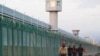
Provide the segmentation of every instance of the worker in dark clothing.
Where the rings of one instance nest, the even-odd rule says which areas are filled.
[[[85,51],[81,44],[80,45],[77,50],[78,52],[78,56],[83,56],[83,52],[85,52]]]
[[[74,44],[72,50],[73,56],[77,56],[77,49],[75,45]]]
[[[67,47],[68,52],[68,56],[72,56],[72,47],[69,45],[68,49]]]

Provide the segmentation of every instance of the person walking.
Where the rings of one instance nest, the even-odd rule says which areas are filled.
[[[75,45],[74,44],[72,50],[73,56],[77,56],[77,49]]]
[[[67,47],[68,52],[68,56],[72,56],[72,47],[69,45],[68,49]]]
[[[67,48],[64,41],[61,43],[61,47],[59,48],[59,52],[60,56],[67,56]]]
[[[85,49],[82,47],[81,43],[77,50],[78,52],[78,56],[83,56],[83,52],[85,52]]]

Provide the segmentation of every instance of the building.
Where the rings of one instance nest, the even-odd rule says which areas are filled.
[[[67,44],[72,44],[72,43],[76,44],[77,47],[80,43],[81,44],[88,50],[88,53],[91,53],[96,51],[100,51],[99,47],[94,45],[92,45],[89,43],[88,43],[84,40],[74,38],[73,34],[71,34],[60,29],[56,32],[49,31],[49,25],[45,23],[35,19],[23,14],[13,10],[4,6],[0,5],[0,56],[54,56],[58,55],[58,48],[60,47],[61,41],[65,41],[67,46],[69,45]]]

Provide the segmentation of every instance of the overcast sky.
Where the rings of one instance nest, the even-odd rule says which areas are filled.
[[[80,36],[83,37],[88,36],[93,39],[97,42],[100,42],[100,0],[62,0],[62,12],[59,12],[58,23],[58,27],[68,32],[72,33],[72,29],[79,29],[80,31]],[[42,21],[48,23],[49,25],[49,12],[46,12],[46,8],[44,7],[46,7],[45,3],[46,5],[45,1],[47,0],[0,0],[0,4],[4,4],[4,5],[20,12],[25,13],[25,14],[35,18]]]

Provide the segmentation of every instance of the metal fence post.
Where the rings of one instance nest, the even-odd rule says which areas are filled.
[[[1,24],[2,19],[0,15],[0,56],[2,56],[2,22]]]

